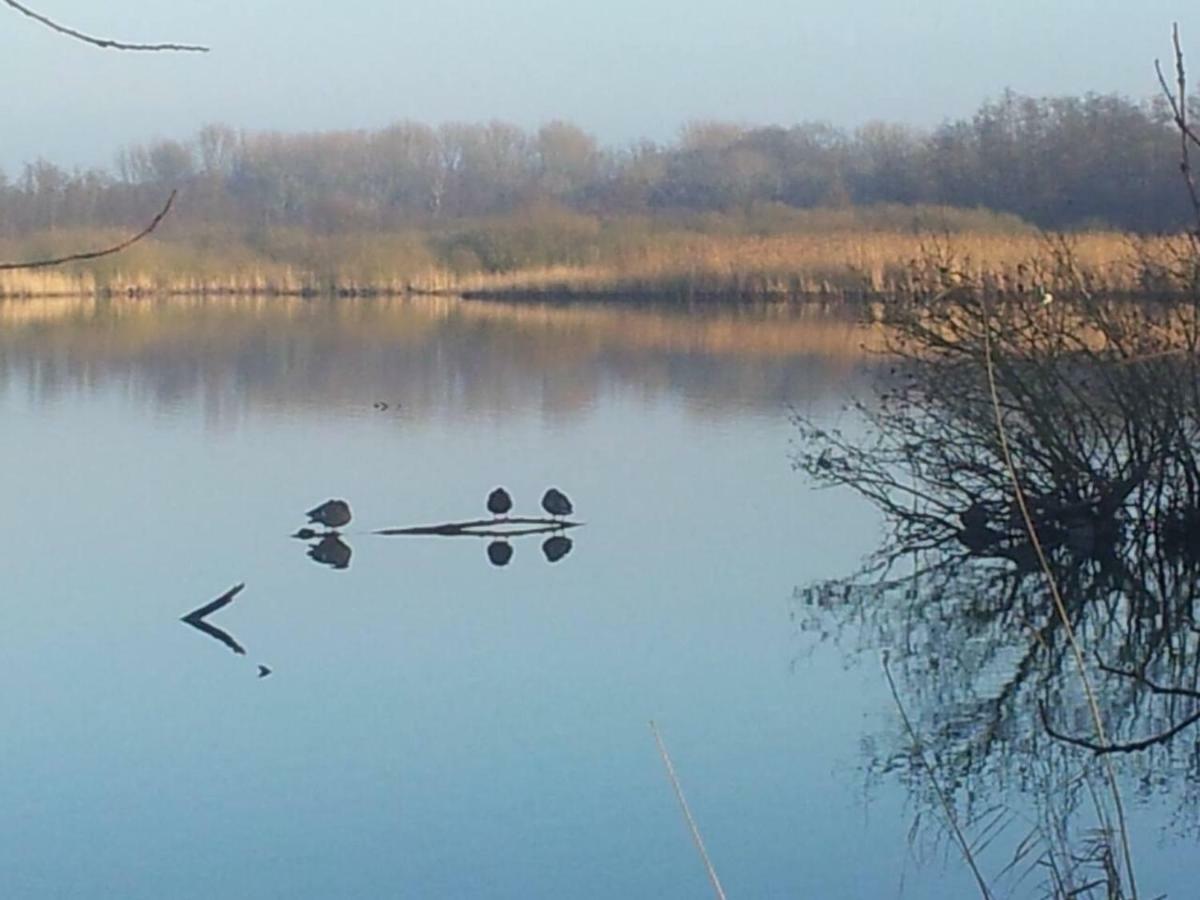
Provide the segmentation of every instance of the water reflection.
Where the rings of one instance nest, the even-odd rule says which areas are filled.
[[[511,544],[506,540],[497,540],[490,542],[487,546],[486,551],[489,562],[496,567],[503,567],[508,565],[512,558],[514,550]]]
[[[542,551],[548,562],[555,563],[564,558],[571,550],[573,546],[572,540],[564,535],[556,535],[547,539],[542,545]]]
[[[374,532],[378,536],[418,536],[495,538],[486,545],[487,560],[495,567],[504,567],[510,564],[515,552],[512,542],[523,537],[550,534],[541,546],[544,556],[551,563],[558,562],[570,552],[574,543],[561,532],[580,527],[583,523],[563,519],[575,509],[565,494],[554,488],[547,490],[542,499],[542,507],[552,518],[510,515],[513,505],[512,496],[502,488],[496,488],[487,496],[486,507],[493,515],[493,519],[476,519],[431,525],[382,529]]]
[[[349,569],[352,555],[352,548],[342,540],[341,536],[335,533],[322,535],[318,542],[309,547],[307,551],[308,557],[319,564],[340,570]]]
[[[380,884],[406,883],[417,896],[695,895],[695,859],[640,723],[653,714],[671,724],[682,766],[717,751],[687,782],[700,806],[729,810],[714,843],[751,896],[787,896],[819,877],[823,896],[883,896],[896,871],[888,854],[862,878],[827,860],[862,833],[853,787],[822,796],[836,817],[798,848],[808,802],[832,782],[827,773],[857,746],[857,723],[829,725],[786,677],[777,597],[791,577],[797,518],[788,491],[802,488],[782,464],[784,398],[827,409],[855,370],[858,338],[845,322],[799,328],[778,311],[585,315],[564,307],[467,319],[448,305],[445,323],[374,302],[217,302],[114,305],[0,334],[9,500],[30,513],[7,576],[14,595],[47,600],[14,607],[3,657],[11,695],[7,805],[27,812],[3,855],[9,895],[78,894],[123,876],[112,868],[136,845],[155,866],[121,888],[130,897],[203,895],[205,862],[187,849],[216,840],[246,896],[373,896]],[[514,556],[501,573],[480,552],[493,540],[387,539],[366,533],[379,526],[491,517],[483,498],[499,482],[514,492],[517,512],[534,514],[546,485],[557,482],[604,532],[552,568],[539,548],[554,532],[508,540]],[[295,544],[296,514],[333,495],[354,503],[349,571],[321,572],[303,555],[322,535]],[[245,656],[175,618],[230,585],[217,568],[250,581],[236,602],[204,620],[245,644]],[[81,533],[104,534],[114,508],[122,510],[127,540],[85,543],[67,561],[45,536],[69,520]],[[262,691],[239,690],[258,674],[262,635],[269,635],[274,669]],[[736,496],[755,526],[734,528],[711,508]],[[662,844],[662,860],[646,883],[645,848]],[[753,721],[772,723],[769,743],[745,739]],[[355,601],[328,607],[331,578]],[[45,667],[52,648],[70,649],[69,665]],[[371,409],[375,400],[403,401],[404,414]],[[699,496],[697,482],[726,486],[722,497]],[[430,835],[446,835],[445,853],[426,853]],[[80,850],[69,872],[60,865],[65,845]],[[397,565],[403,559],[404,602],[396,603]],[[482,865],[492,874],[483,888],[471,874]],[[886,841],[897,836],[889,822],[873,830]],[[819,346],[842,327],[845,343]]]
[[[403,421],[492,410],[532,410],[558,417],[589,409],[612,387],[679,394],[705,409],[763,408],[774,414],[795,396],[841,395],[847,376],[862,367],[862,344],[878,342],[877,331],[863,328],[855,311],[788,307],[633,308],[629,306],[522,304],[437,299],[133,298],[116,300],[74,299],[0,301],[0,387],[12,379],[27,383],[37,401],[50,401],[76,389],[122,384],[153,405],[172,406],[197,397],[215,421],[249,407],[306,407],[394,414],[403,407]]]
[[[1113,864],[1123,812],[1104,796],[1105,770],[1096,768],[1095,757],[1117,755],[1128,785],[1172,796],[1183,822],[1195,824],[1200,794],[1200,747],[1186,727],[1199,719],[1200,633],[1197,623],[1200,468],[1200,364],[1192,351],[1200,331],[1197,311],[1085,299],[1053,306],[954,299],[892,309],[893,352],[900,361],[872,402],[858,406],[868,434],[854,438],[798,417],[797,465],[823,484],[850,488],[879,506],[890,522],[890,537],[857,574],[798,589],[796,617],[804,629],[890,651],[914,731],[899,746],[879,742],[869,763],[876,774],[897,773],[935,812],[942,802],[929,770],[948,788],[960,822],[979,828],[1015,786],[1034,807],[1056,809],[1040,823],[1025,850],[1043,862],[1053,852],[1075,861],[1068,881],[1083,885],[1103,864],[1060,841],[1085,801],[1108,831],[1103,846]],[[1088,890],[1117,888],[1111,871]]]

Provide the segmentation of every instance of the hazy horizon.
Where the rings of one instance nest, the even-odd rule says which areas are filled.
[[[0,8],[0,71],[22,91],[9,97],[7,138],[0,150],[0,169],[10,173],[39,156],[66,166],[110,166],[117,150],[134,142],[191,135],[205,122],[220,121],[239,129],[298,131],[376,128],[404,118],[425,122],[505,120],[527,128],[555,119],[569,119],[610,145],[673,138],[688,120],[716,119],[758,125],[818,120],[849,128],[876,119],[925,127],[965,115],[1006,88],[1034,96],[1096,92],[1147,98],[1156,92],[1153,60],[1170,54],[1170,23],[1179,21],[1187,49],[1200,66],[1200,14],[1182,4],[1152,0],[1133,18],[1118,3],[1061,3],[1049,10],[1024,0],[984,9],[939,0],[922,4],[923,16],[867,0],[849,18],[842,8],[761,0],[730,9],[711,0],[615,1],[603,7],[576,7],[539,0],[516,0],[500,9],[476,0],[415,1],[402,6],[371,0],[349,0],[335,8],[313,3],[270,0],[249,4],[179,0],[168,5],[132,0],[104,9],[80,0],[43,0],[36,9],[82,31],[127,40],[176,40],[209,44],[208,55],[126,53],[102,50],[62,37],[6,8]]]

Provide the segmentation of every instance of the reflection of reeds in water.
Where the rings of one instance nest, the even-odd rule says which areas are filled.
[[[323,236],[279,229],[265,234],[251,246],[203,235],[143,242],[115,259],[65,269],[0,273],[0,296],[136,295],[167,294],[300,296],[337,294],[474,293],[494,295],[654,297],[674,299],[715,296],[765,299],[817,295],[858,296],[906,291],[915,286],[912,262],[926,255],[928,237],[907,231],[833,231],[825,233],[756,236],[671,232],[646,234],[645,239],[601,242],[574,248],[568,259],[487,269],[478,263],[464,267],[439,258],[428,237],[415,233]],[[1124,293],[1176,287],[1155,261],[1170,258],[1177,248],[1172,238],[1135,241],[1114,231],[1078,234],[1071,239],[1074,260],[1096,289]],[[1015,290],[1029,280],[1021,267],[1044,251],[1044,239],[1033,233],[966,232],[950,238],[960,269],[998,288]],[[108,235],[67,235],[37,249],[69,250]],[[12,259],[30,255],[29,247],[0,247]]]
[[[157,402],[175,404],[185,397],[205,397],[215,417],[250,405],[364,412],[377,400],[403,401],[403,412],[387,413],[396,422],[482,410],[534,410],[559,417],[589,409],[610,385],[624,383],[648,395],[672,395],[703,416],[727,409],[780,408],[798,398],[828,398],[866,363],[863,347],[880,345],[879,326],[862,326],[856,312],[798,305],[705,306],[692,309],[619,305],[480,302],[447,297],[369,298],[278,298],[258,297],[84,298],[0,300],[0,380],[26,380],[37,397],[51,397],[71,385],[90,391],[130,380]],[[692,401],[703,384],[703,402]]]
[[[236,335],[258,333],[266,322],[293,328],[309,323],[343,337],[371,343],[419,341],[433,329],[455,325],[513,331],[548,353],[560,345],[574,360],[611,349],[659,352],[688,352],[722,356],[762,358],[806,355],[851,360],[883,346],[881,325],[864,324],[819,306],[757,309],[752,313],[714,307],[682,316],[676,311],[627,307],[462,301],[451,297],[377,298],[368,302],[341,302],[334,317],[329,309],[301,299],[249,296],[224,298],[179,297],[166,299],[137,298],[106,301],[91,296],[0,300],[0,326],[16,336],[19,329],[38,326],[37,338],[70,347],[84,358],[91,352],[117,353],[179,341],[232,340]]]

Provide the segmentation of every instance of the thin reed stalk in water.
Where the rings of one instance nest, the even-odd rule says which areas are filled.
[[[1099,742],[1107,745],[1108,739],[1096,693],[1088,673],[1082,650],[1069,617],[1058,583],[1050,566],[1028,507],[1027,500],[1017,472],[1008,441],[996,382],[991,335],[992,321],[987,300],[982,298],[983,314],[984,358],[989,391],[1001,452],[1023,523],[1047,582],[1057,613],[1063,626],[1074,657]],[[1116,812],[1127,876],[1132,900],[1137,900],[1137,890],[1133,867],[1131,848],[1123,805],[1112,759],[1106,756],[1104,763]]]
[[[882,667],[893,699],[917,757],[927,775],[942,808],[948,824],[960,848],[962,854],[974,876],[984,900],[993,900],[993,895],[977,864],[970,846],[958,823],[957,818],[948,797],[938,781],[935,771],[927,759],[918,735],[909,718],[904,707],[889,667],[887,654],[885,650],[881,661]]]
[[[668,751],[653,719],[649,724],[673,787],[696,846],[705,865],[716,896],[720,900],[728,900],[715,869],[705,847],[697,824],[688,805]]]

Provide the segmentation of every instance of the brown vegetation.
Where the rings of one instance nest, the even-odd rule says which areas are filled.
[[[974,230],[939,236],[897,229],[843,228],[836,223],[828,230],[750,233],[743,227],[703,230],[636,219],[612,220],[562,213],[542,216],[483,221],[453,230],[319,235],[297,229],[271,229],[249,238],[217,231],[171,232],[170,238],[146,240],[115,257],[44,271],[0,272],[0,296],[227,295],[397,295],[413,293],[502,297],[606,297],[684,299],[723,297],[772,300],[811,297],[883,297],[919,290],[923,276],[915,261],[941,258],[993,289],[1016,294],[1041,290],[1062,274],[1040,261],[1053,256],[1050,239],[1030,230]],[[1115,294],[1171,293],[1182,287],[1173,263],[1180,251],[1178,238],[1137,238],[1113,232],[1086,232],[1065,239],[1076,272],[1093,289]],[[62,255],[115,238],[115,232],[43,233],[20,242],[0,242],[0,256]]]

